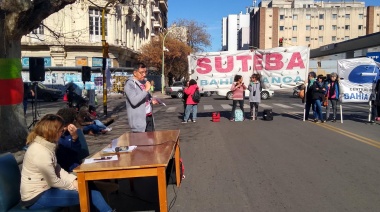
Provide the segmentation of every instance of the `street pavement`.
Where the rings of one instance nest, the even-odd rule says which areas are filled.
[[[183,105],[180,99],[163,99],[167,106],[154,106],[156,130],[181,129],[180,142],[181,154],[185,167],[185,177],[179,189],[173,185],[168,185],[168,204],[171,211],[313,211],[378,211],[380,204],[379,177],[380,179],[380,159],[379,124],[366,124],[367,112],[365,104],[345,105],[344,123],[332,123],[318,124],[302,121],[302,107],[298,107],[299,100],[277,92],[273,99],[262,101],[259,110],[259,120],[255,121],[232,122],[228,121],[231,102],[221,97],[215,96],[202,98],[199,106],[197,123],[181,124]],[[107,196],[111,206],[119,211],[158,211],[157,183],[155,178],[134,179],[135,190],[131,191],[128,180],[119,180],[120,190]],[[86,137],[91,153],[95,153],[125,132],[130,132],[125,109],[125,98],[119,94],[111,94],[108,99],[108,116],[116,119],[110,126],[114,130],[104,135]],[[274,121],[262,121],[262,105],[268,105],[274,110]],[[211,114],[214,110],[222,113],[221,123],[211,122]],[[41,104],[41,111],[47,112],[55,110]],[[99,98],[98,112],[102,113],[102,102]],[[157,92],[156,97],[166,98]],[[62,101],[52,104],[61,105]]]

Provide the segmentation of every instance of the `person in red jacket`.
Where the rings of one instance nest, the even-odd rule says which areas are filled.
[[[188,96],[186,100],[186,108],[184,116],[182,123],[187,123],[189,119],[190,114],[191,110],[193,115],[192,120],[194,122],[196,122],[197,116],[197,104],[199,103],[194,102],[192,97],[194,93],[198,89],[197,82],[193,79],[189,81],[188,87],[184,89],[184,93]]]

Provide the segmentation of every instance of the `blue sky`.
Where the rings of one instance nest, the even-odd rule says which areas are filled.
[[[241,12],[245,13],[248,6],[252,6],[254,0],[168,0],[169,14],[168,12],[169,26],[174,21],[180,19],[194,20],[200,23],[204,23],[207,27],[206,31],[211,35],[212,46],[205,51],[219,51],[221,48],[221,23],[223,17],[227,17],[229,13],[230,14],[237,14]],[[367,6],[379,6],[380,2],[379,0],[365,0]],[[258,2],[262,0],[257,0]]]

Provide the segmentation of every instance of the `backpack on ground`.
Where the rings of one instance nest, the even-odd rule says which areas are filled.
[[[273,120],[273,116],[272,109],[264,109],[263,114],[263,119],[267,121],[271,121]]]
[[[200,94],[199,89],[196,89],[192,96],[192,100],[196,103],[199,103],[201,98]]]
[[[235,121],[244,121],[244,115],[242,110],[240,109],[235,109],[234,115],[235,117]]]

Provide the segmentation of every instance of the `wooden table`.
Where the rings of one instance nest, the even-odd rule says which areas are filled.
[[[166,130],[164,131],[159,131],[143,133],[125,133],[118,138],[118,146],[127,146],[134,145],[138,146],[133,152],[127,153],[117,153],[118,157],[118,161],[109,161],[87,164],[82,164],[73,171],[77,173],[80,204],[81,212],[85,212],[90,211],[89,195],[88,186],[88,181],[107,179],[117,179],[141,177],[157,176],[158,182],[158,191],[160,211],[164,212],[168,211],[167,196],[166,168],[170,159],[174,156],[175,160],[176,180],[178,188],[181,182],[180,175],[179,158],[180,160],[179,141],[180,130]],[[105,154],[100,151],[91,157],[99,157]]]

